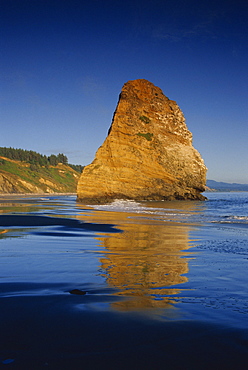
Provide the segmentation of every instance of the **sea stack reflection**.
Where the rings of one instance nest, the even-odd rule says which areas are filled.
[[[94,161],[89,165],[85,167],[80,177],[77,190],[78,200],[82,202],[103,203],[118,199],[151,200],[163,200],[184,199],[201,200],[205,199],[201,192],[205,191],[206,175],[206,167],[199,153],[192,145],[192,134],[187,128],[183,114],[175,101],[171,101],[163,94],[162,90],[146,80],[141,79],[127,82],[122,89],[119,100],[108,135],[103,144],[97,151]]]
[[[145,203],[141,206],[134,202],[135,208],[134,212],[119,211],[121,202],[124,206],[125,201],[115,201],[111,212],[106,210],[107,205],[101,206],[104,208],[95,210],[91,207],[85,212],[85,206],[82,206],[82,212],[77,216],[80,221],[96,224],[115,224],[117,229],[121,230],[122,232],[100,234],[95,237],[99,242],[99,271],[109,287],[116,290],[115,295],[120,298],[110,304],[112,308],[121,311],[144,310],[154,308],[174,309],[184,289],[184,283],[188,282],[187,276],[189,269],[188,262],[192,257],[190,249],[195,243],[190,239],[191,226],[179,222],[177,223],[166,222],[166,218],[170,218],[171,213],[177,214],[180,220],[180,213],[199,212],[199,203],[191,202],[167,202],[167,208],[164,208],[165,202],[151,202]]]

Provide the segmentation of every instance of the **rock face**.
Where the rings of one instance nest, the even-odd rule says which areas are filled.
[[[116,199],[153,200],[165,200],[182,199],[202,200],[206,198],[200,193],[205,190],[206,176],[207,169],[199,153],[192,145],[192,135],[185,123],[184,115],[175,101],[171,101],[163,94],[162,90],[146,80],[140,79],[124,83],[108,135],[103,144],[97,151],[94,161],[89,165],[85,167],[80,177],[77,189],[78,200],[82,202],[99,203],[107,202]]]

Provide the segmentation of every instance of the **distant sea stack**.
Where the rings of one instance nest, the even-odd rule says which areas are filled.
[[[122,89],[117,106],[107,138],[97,152],[94,161],[89,165],[85,167],[80,177],[77,189],[78,201],[92,204],[109,202],[115,199],[130,199],[139,201],[146,200],[202,200],[206,198],[201,194],[205,189],[207,169],[199,153],[192,145],[192,135],[186,125],[184,116],[176,102],[168,99],[163,93],[161,89],[144,79],[140,79],[126,82]]]

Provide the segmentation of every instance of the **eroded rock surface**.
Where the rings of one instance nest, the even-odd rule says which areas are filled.
[[[170,100],[163,94],[162,90],[146,80],[140,79],[124,83],[108,135],[103,144],[97,151],[94,161],[83,169],[77,188],[78,200],[83,202],[98,203],[108,202],[115,199],[154,200],[190,199],[195,200],[202,200],[206,198],[200,193],[205,190],[206,176],[207,169],[199,153],[192,145],[192,135],[186,125],[184,115],[175,101]]]

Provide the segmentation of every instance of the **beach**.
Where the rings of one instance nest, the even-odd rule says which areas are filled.
[[[209,202],[147,202],[117,201],[108,205],[91,206],[78,203],[74,195],[66,195],[0,197],[0,254],[1,258],[0,281],[0,314],[1,320],[0,343],[0,366],[4,368],[27,369],[245,369],[248,358],[248,307],[247,278],[248,250],[247,246],[248,228],[247,217],[248,193],[208,194]]]

